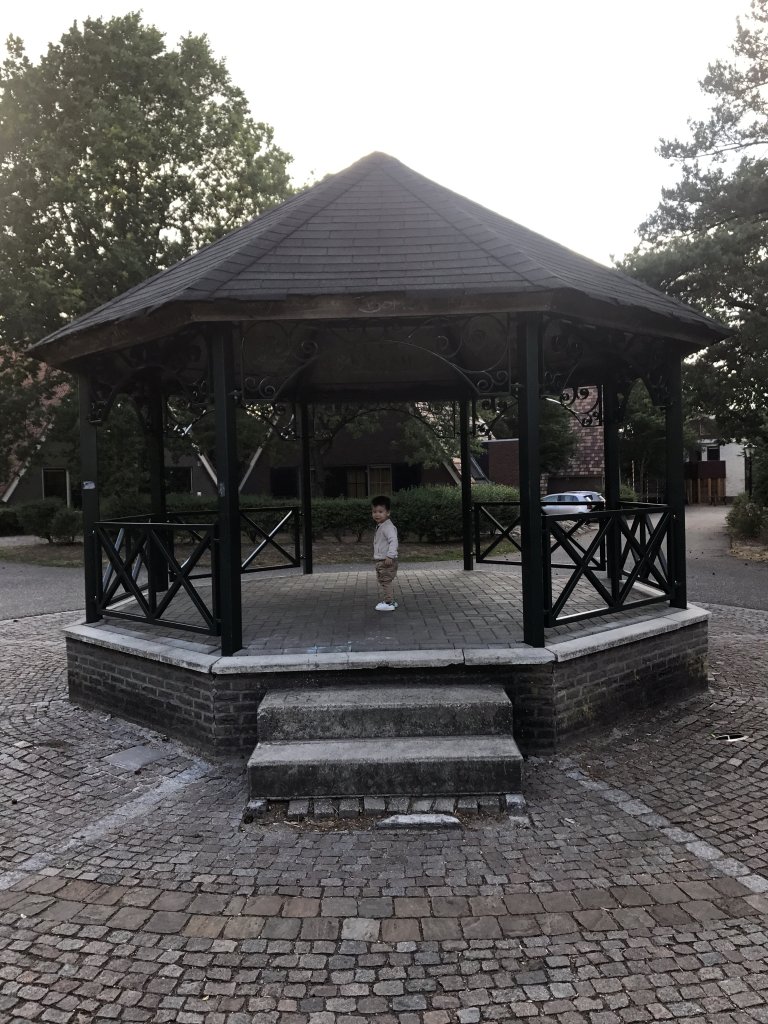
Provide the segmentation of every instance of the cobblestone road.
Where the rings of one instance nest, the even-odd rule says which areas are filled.
[[[575,743],[555,758],[530,759],[525,771],[531,828],[500,818],[475,818],[460,832],[392,833],[373,830],[362,820],[340,830],[277,822],[240,824],[246,793],[243,761],[207,762],[179,745],[105,715],[74,709],[65,698],[64,647],[56,632],[71,612],[0,622],[0,1021],[81,1024],[112,1021],[193,1024],[443,1024],[534,1019],[539,1024],[620,1024],[649,1021],[768,1022],[768,674],[765,667],[768,613],[713,606],[711,662],[712,692],[630,723],[599,739]],[[106,759],[141,743],[161,747],[161,758],[135,772]]]

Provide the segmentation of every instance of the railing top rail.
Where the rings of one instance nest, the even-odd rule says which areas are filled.
[[[216,526],[216,523],[208,522],[190,522],[154,521],[150,519],[143,520],[126,518],[128,519],[120,519],[100,520],[96,522],[95,526],[128,527],[140,527],[150,529],[158,527],[182,529],[194,528],[201,529],[210,529]]]
[[[134,524],[143,522],[158,524],[163,524],[168,522],[164,519],[153,519],[154,513],[138,513],[126,516],[115,516],[100,520],[99,523],[122,524]],[[273,505],[245,506],[240,508],[240,514],[247,513],[301,511],[301,506],[296,504],[286,504],[284,505]],[[170,509],[166,511],[167,516],[177,517],[218,516],[218,509],[202,509],[178,510]],[[167,525],[174,525],[171,521]]]
[[[663,503],[645,502],[638,501],[622,500],[620,504],[622,508],[638,508],[643,509],[647,508],[662,511],[672,509],[671,505]]]
[[[486,507],[520,505],[520,500],[478,500],[473,502],[473,507]]]

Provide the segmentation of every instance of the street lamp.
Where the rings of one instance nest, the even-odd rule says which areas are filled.
[[[745,488],[749,499],[751,500],[753,487],[752,480],[752,459],[755,451],[755,447],[752,443],[748,442],[743,446],[745,462]]]

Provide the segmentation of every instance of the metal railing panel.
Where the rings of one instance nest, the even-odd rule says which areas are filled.
[[[572,528],[564,527],[561,522],[572,517],[547,515],[543,522],[546,557],[543,567],[545,590],[545,625],[549,627],[671,600],[675,589],[669,574],[672,515],[671,507],[644,503],[628,503],[620,509],[588,513],[580,518],[598,528],[586,546],[576,539]],[[595,607],[566,613],[565,608],[580,586],[580,600],[585,600],[583,585],[587,584],[598,602]],[[552,569],[557,567],[571,570],[558,593],[554,594]],[[572,563],[556,566],[551,560],[551,552],[558,549],[568,555]],[[605,550],[616,552],[612,558],[606,559]]]

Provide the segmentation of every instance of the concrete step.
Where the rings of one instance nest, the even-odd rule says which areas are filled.
[[[273,742],[374,737],[452,736],[477,736],[512,735],[512,706],[502,687],[490,685],[444,686],[380,686],[371,685],[328,688],[313,690],[274,691],[265,696],[258,710],[258,742]]]
[[[472,736],[394,737],[291,742],[259,742],[247,764],[251,796],[272,800],[326,796],[391,795],[496,794],[520,792],[522,757],[512,736]]]

